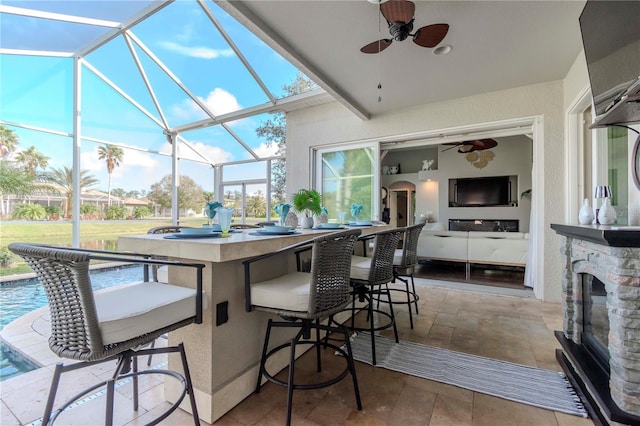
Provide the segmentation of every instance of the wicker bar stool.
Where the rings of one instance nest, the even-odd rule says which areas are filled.
[[[414,304],[416,316],[418,313],[418,303],[419,297],[415,289],[414,276],[414,272],[417,261],[417,248],[418,240],[425,223],[407,226],[404,234],[403,249],[396,249],[394,255],[393,269],[394,281],[397,279],[401,281],[405,284],[405,289],[388,289],[392,292],[400,292],[406,295],[406,300],[392,300],[391,304],[406,304],[408,307],[411,330],[414,326],[412,312]],[[409,278],[411,283],[411,289],[409,286]]]
[[[393,258],[401,236],[406,228],[396,228],[368,235],[364,237],[367,241],[367,245],[371,245],[371,238],[373,234],[373,249],[371,257],[366,257],[354,255],[351,262],[350,281],[352,288],[351,323],[349,329],[355,331],[369,331],[371,336],[372,354],[372,362],[375,366],[377,362],[375,347],[375,332],[393,327],[395,341],[399,342],[391,296],[387,284],[393,280]],[[355,327],[355,321],[356,311],[367,310],[368,327]],[[374,306],[374,301],[388,303],[389,313]],[[374,315],[388,319],[387,323],[375,325]],[[356,297],[360,302],[367,302],[367,307],[356,309],[355,304]],[[331,321],[335,322],[331,316]]]
[[[157,424],[173,413],[188,393],[195,425],[200,425],[186,356],[183,344],[164,348],[140,349],[165,333],[193,323],[202,323],[202,270],[205,265],[151,259],[146,255],[94,250],[65,248],[34,244],[14,243],[9,245],[10,250],[24,258],[34,271],[45,290],[48,299],[51,321],[50,349],[60,357],[84,362],[69,364],[58,363],[54,372],[41,424],[52,424],[64,410],[80,399],[102,387],[106,387],[105,425],[112,425],[115,384],[130,378],[133,383],[133,410],[138,411],[138,376],[158,373],[173,378],[182,383],[182,390],[177,400],[163,413],[149,424]],[[126,262],[147,265],[166,265],[195,269],[195,289],[154,282],[140,282],[93,292],[88,268],[92,260]],[[53,413],[53,408],[60,379],[63,373],[113,360],[117,363],[112,377],[82,391],[68,400]],[[183,373],[163,369],[138,371],[136,357],[163,353],[180,353]]]
[[[351,373],[358,411],[362,409],[355,368],[347,328],[341,325],[335,326],[322,324],[320,320],[342,310],[349,305],[351,299],[349,279],[351,256],[355,242],[361,230],[350,230],[324,235],[303,243],[288,247],[266,255],[256,257],[245,261],[245,293],[247,311],[258,310],[278,314],[283,321],[268,320],[267,328],[260,363],[259,373],[255,392],[259,393],[263,377],[274,383],[287,388],[287,426],[291,423],[293,390],[317,389],[335,384]],[[324,377],[321,382],[315,383],[295,384],[296,347],[301,345],[311,345],[316,347],[317,372],[321,373],[321,347],[328,346],[343,355],[347,365],[343,372],[329,379]],[[259,261],[269,261],[274,255],[308,249],[310,245],[310,272],[293,272],[268,280],[255,283],[251,282],[251,265]],[[269,357],[286,348],[290,350],[287,382],[276,378],[274,373],[267,371],[266,364]],[[299,328],[298,332],[290,341],[268,350],[272,328],[286,328]],[[320,331],[342,333],[346,343],[344,349],[336,345],[326,344],[320,338]],[[310,336],[315,329],[315,340]]]

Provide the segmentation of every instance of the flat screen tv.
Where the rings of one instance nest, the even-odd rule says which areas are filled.
[[[509,176],[493,177],[463,178],[456,179],[454,205],[460,207],[509,206],[510,198],[510,183]]]
[[[588,0],[580,16],[579,20],[595,112],[595,127],[617,124],[640,122],[640,0],[624,1],[610,1]]]

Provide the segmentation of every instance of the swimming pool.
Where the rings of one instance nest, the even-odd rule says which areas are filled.
[[[0,287],[0,329],[4,328],[7,324],[25,314],[48,304],[44,289],[36,278],[23,280],[3,283]],[[91,271],[92,286],[95,290],[142,279],[142,265],[122,266]],[[4,345],[0,341],[0,381],[28,372],[38,367]]]

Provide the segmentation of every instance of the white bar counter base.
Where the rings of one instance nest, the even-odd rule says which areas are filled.
[[[121,236],[118,240],[118,250],[158,255],[181,261],[202,263],[206,265],[203,272],[204,306],[202,324],[193,324],[170,333],[169,338],[170,343],[182,341],[185,345],[200,418],[207,423],[213,423],[254,391],[258,374],[258,366],[268,317],[277,317],[263,312],[246,312],[244,302],[244,276],[243,259],[271,252],[336,230],[299,230],[300,234],[280,236],[259,236],[249,235],[256,230],[248,229],[223,238],[177,239],[164,239],[162,235],[149,235]],[[284,255],[281,261],[274,260],[253,266],[251,273],[256,280],[269,279],[295,269],[295,255],[286,262]],[[174,284],[195,288],[195,275],[183,268],[173,268],[169,273],[169,281]],[[228,302],[228,321],[216,326],[216,311],[222,302]],[[170,380],[165,382],[165,399],[174,401],[179,386]],[[288,362],[288,351],[282,351],[282,357],[271,357],[276,362],[271,369],[284,368]],[[358,227],[364,236],[390,228],[384,225],[378,226]],[[277,333],[272,346],[283,343],[289,336],[284,333]],[[169,359],[170,369],[180,365],[178,356],[170,355]],[[190,412],[188,404],[182,404],[181,408]]]

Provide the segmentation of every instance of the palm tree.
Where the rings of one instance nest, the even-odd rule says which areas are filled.
[[[36,172],[38,168],[46,168],[48,164],[49,157],[41,153],[36,150],[35,146],[31,146],[28,150],[17,153],[15,157],[16,162],[24,167],[27,174],[31,176],[36,176]]]
[[[4,160],[0,160],[0,216],[6,214],[5,209],[5,203],[1,201],[4,200],[4,195],[10,194],[17,195],[28,195],[36,189],[36,185],[34,183],[34,178],[26,173],[24,169],[18,167],[15,163]]]
[[[98,159],[102,159],[106,160],[108,175],[108,201],[107,203],[110,207],[111,203],[111,180],[112,174],[115,168],[123,161],[124,153],[123,149],[114,145],[108,144],[107,145],[98,147]]]
[[[17,137],[14,132],[3,125],[0,125],[0,158],[3,158],[15,150],[19,142]]]
[[[73,170],[69,167],[65,166],[61,168],[52,168],[49,177],[50,181],[59,185],[62,187],[66,196],[65,217],[71,217],[71,208],[73,196]],[[87,170],[80,170],[80,193],[85,188],[92,186],[98,183],[98,179],[91,175],[88,175],[89,171]]]

